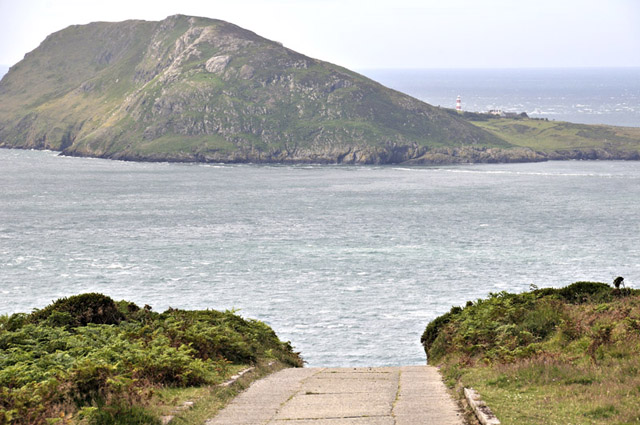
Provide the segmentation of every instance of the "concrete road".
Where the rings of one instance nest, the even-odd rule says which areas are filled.
[[[253,383],[248,390],[242,393],[214,418],[207,421],[206,425],[392,425],[418,425],[423,424],[446,425],[460,425],[464,423],[462,414],[447,392],[436,368],[429,366],[408,366],[402,367],[367,368],[314,368],[286,369]]]

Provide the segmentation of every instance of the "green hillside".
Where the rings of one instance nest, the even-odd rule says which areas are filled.
[[[365,77],[338,66],[307,57],[241,28],[222,21],[177,15],[159,22],[131,21],[73,26],[53,34],[11,69],[0,83],[0,147],[61,149],[66,154],[138,160],[253,162],[388,163],[418,159],[442,147],[509,148],[510,144],[452,114],[385,87]]]
[[[620,127],[604,125],[590,125],[534,119],[519,119],[499,118],[477,119],[480,114],[470,117],[470,122],[517,146],[543,152],[548,159],[631,159],[636,160],[640,159],[640,127]]]
[[[500,119],[431,106],[412,97],[387,88],[363,76],[333,64],[310,58],[225,21],[176,15],[159,22],[131,21],[112,23],[101,22],[69,27],[47,37],[42,44],[9,70],[0,82],[0,147],[52,149],[71,155],[150,161],[321,163],[399,163],[420,164],[535,161],[576,158],[611,159],[639,159],[640,130],[603,126],[592,126],[521,119]]]

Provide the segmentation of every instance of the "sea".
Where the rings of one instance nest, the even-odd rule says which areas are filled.
[[[457,96],[460,96],[463,110],[474,112],[486,112],[490,110],[501,110],[507,112],[526,112],[530,117],[589,124],[605,124],[636,127],[640,126],[640,68],[564,68],[520,69],[397,69],[360,70],[359,72],[389,87],[408,94],[433,105],[455,109]]]
[[[290,340],[310,366],[370,366],[422,364],[427,360],[419,339],[429,321],[455,307],[500,291],[521,292],[533,287],[561,287],[580,280],[611,282],[617,276],[623,276],[628,286],[640,288],[640,162],[606,161],[568,161],[521,164],[488,164],[445,166],[299,166],[143,163],[59,156],[55,151],[0,150],[0,315],[31,311],[64,296],[87,292],[102,292],[112,297],[150,305],[159,312],[169,308],[230,310],[271,325],[283,340]],[[637,105],[614,116],[621,122],[637,114]],[[623,102],[619,91],[612,90],[607,97]]]

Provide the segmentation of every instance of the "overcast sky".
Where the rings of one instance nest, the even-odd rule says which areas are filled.
[[[12,65],[37,46],[49,34],[73,24],[84,24],[95,21],[118,21],[128,19],[159,20],[176,13],[222,19],[241,26],[307,55],[358,70],[376,68],[507,68],[534,67],[597,67],[640,66],[640,0],[315,0],[100,0],[0,0],[0,65]]]

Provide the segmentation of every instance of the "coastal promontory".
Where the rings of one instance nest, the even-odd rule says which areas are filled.
[[[492,162],[537,161],[558,157],[553,149],[538,149],[534,143],[523,144],[493,127],[479,125],[454,111],[433,106],[386,87],[345,68],[305,56],[230,23],[212,19],[175,15],[158,22],[135,20],[114,23],[100,22],[68,27],[47,37],[39,46],[11,68],[0,82],[0,147],[56,150],[68,155],[148,161],[291,163],[345,163],[350,164]],[[631,151],[637,154],[640,135],[630,135]]]

